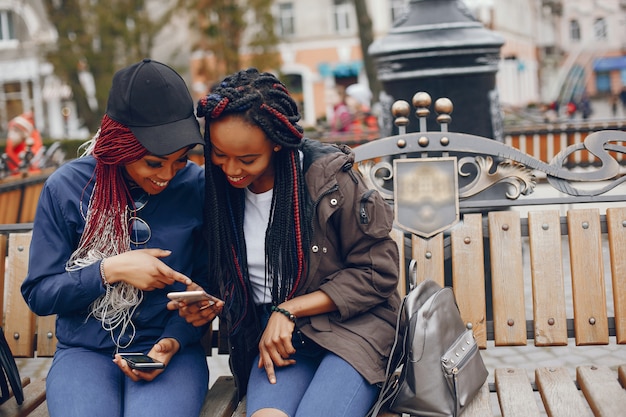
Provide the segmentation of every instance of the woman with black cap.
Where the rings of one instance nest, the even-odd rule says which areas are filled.
[[[153,60],[145,59],[114,74],[106,111],[99,130],[91,142],[85,155],[62,166],[49,177],[42,191],[34,223],[28,275],[22,286],[22,293],[30,308],[38,315],[56,314],[57,350],[47,377],[47,403],[51,417],[118,416],[198,416],[208,385],[208,372],[205,354],[199,342],[204,328],[191,326],[176,313],[166,309],[168,291],[184,290],[190,283],[207,284],[206,245],[202,236],[204,185],[204,170],[188,160],[188,153],[195,145],[204,144],[193,110],[193,102],[182,77],[169,67]],[[126,352],[143,353],[164,364],[164,368],[152,370],[131,369],[130,363],[119,355]],[[212,316],[219,312],[223,303],[219,302],[209,309]]]

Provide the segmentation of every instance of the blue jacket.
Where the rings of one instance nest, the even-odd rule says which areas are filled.
[[[32,311],[39,315],[57,314],[56,329],[59,347],[82,347],[93,350],[113,353],[115,349],[111,334],[103,329],[100,322],[89,315],[89,305],[105,292],[99,272],[99,262],[73,272],[65,271],[66,262],[77,247],[85,225],[84,217],[94,184],[89,181],[95,169],[95,158],[88,156],[64,164],[49,177],[43,188],[35,217],[30,254],[28,274],[21,288],[23,296]],[[147,204],[137,214],[149,224],[152,234],[145,247],[171,250],[171,255],[160,259],[174,269],[186,275],[199,284],[205,286],[207,277],[206,256],[207,250],[205,241],[202,237],[204,186],[204,169],[189,161],[187,166],[176,174],[164,192],[149,197]],[[124,351],[147,351],[161,338],[171,337],[178,340],[182,348],[199,340],[204,330],[186,323],[177,312],[167,310],[166,292],[185,289],[184,283],[176,283],[163,289],[143,292],[143,300],[135,311],[132,319],[136,332],[132,344]],[[122,345],[128,341],[129,330],[121,339]],[[82,215],[80,209],[79,199],[82,199]]]

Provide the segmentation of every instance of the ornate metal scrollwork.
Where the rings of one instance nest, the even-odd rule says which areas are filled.
[[[506,193],[506,197],[513,200],[520,196],[532,193],[536,184],[536,179],[532,171],[521,164],[511,160],[500,162],[496,167],[495,172],[491,172],[493,167],[494,161],[492,157],[475,156],[460,158],[458,168],[458,176],[463,177],[473,176],[470,183],[460,188],[458,197],[462,200],[468,198],[486,190],[498,184],[506,183],[510,186]],[[356,166],[362,174],[368,187],[375,189],[386,199],[393,199],[393,184],[394,176],[393,165],[389,162],[382,162],[374,163],[369,160]],[[466,171],[467,165],[475,167],[475,173],[472,174]]]
[[[495,194],[487,198],[500,199],[499,205],[507,205],[506,201],[516,205],[522,204],[514,201],[533,193],[540,177],[545,177],[552,188],[569,196],[585,196],[595,201],[598,195],[606,201],[615,201],[618,197],[604,194],[626,181],[625,170],[620,162],[622,158],[626,159],[626,132],[618,130],[602,130],[589,134],[582,143],[575,143],[565,148],[549,162],[545,162],[506,144],[487,138],[448,131],[447,127],[450,117],[441,117],[451,113],[452,106],[438,105],[439,100],[434,106],[440,115],[437,120],[443,120],[441,132],[423,131],[382,138],[360,146],[355,149],[358,168],[364,176],[369,186],[376,189],[387,199],[393,199],[394,179],[393,158],[431,158],[439,156],[454,156],[458,159],[459,201],[467,200],[487,190],[494,190]],[[593,155],[593,163],[583,168],[579,166],[570,167],[570,162],[579,151]],[[393,116],[400,117],[409,110],[402,108],[404,113]],[[418,107],[416,114],[429,114],[425,111],[420,112]],[[425,127],[425,122],[419,124]]]
[[[549,182],[555,189],[573,196],[594,196],[603,194],[613,189],[626,180],[622,174],[618,160],[608,152],[614,152],[622,155],[626,154],[626,147],[618,144],[626,141],[626,132],[614,130],[606,130],[591,133],[582,143],[571,145],[556,155],[550,163],[550,166],[556,168],[563,167],[571,155],[584,150],[589,152],[600,161],[600,166],[589,170],[580,170],[575,172],[575,177],[572,176],[572,171],[563,172],[557,169],[547,176]],[[606,181],[609,182],[597,187],[584,189],[574,186],[575,183],[598,183]]]
[[[506,160],[498,164],[494,172],[491,172],[495,160],[490,156],[485,157],[479,156],[474,157],[464,157],[459,160],[458,173],[461,177],[466,177],[471,174],[464,170],[466,165],[470,164],[476,168],[476,174],[471,183],[463,187],[459,191],[459,198],[462,199],[470,197],[488,189],[497,184],[502,183],[506,183],[510,186],[505,196],[510,199],[516,199],[521,195],[527,195],[533,192],[536,182],[536,178],[532,171],[523,165],[512,160]]]
[[[393,199],[393,190],[390,190],[384,187],[385,184],[393,181],[393,167],[391,163],[385,162],[374,163],[371,161],[365,161],[367,162],[357,164],[357,167],[363,176],[368,187],[372,189],[376,189],[385,199]]]

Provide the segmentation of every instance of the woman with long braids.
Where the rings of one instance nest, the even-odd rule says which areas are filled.
[[[170,291],[183,290],[193,282],[207,285],[206,243],[203,236],[204,170],[188,160],[188,153],[195,145],[204,143],[194,111],[194,104],[182,78],[169,66],[147,59],[116,72],[114,76],[106,111],[98,131],[84,156],[64,164],[49,177],[42,191],[34,222],[28,274],[22,286],[22,293],[30,308],[38,315],[57,314],[56,329],[58,344],[46,381],[48,409],[51,417],[114,417],[171,416],[198,417],[208,387],[208,370],[204,351],[199,342],[204,329],[190,324],[166,307]],[[120,353],[143,353],[163,363],[164,369],[148,370],[132,369]],[[220,302],[206,312],[214,316],[224,303]]]
[[[274,75],[251,68],[227,77],[199,102],[197,114],[206,120],[205,138],[207,214],[213,219],[208,226],[210,276],[218,278],[230,342],[230,363],[241,397],[247,392],[247,414],[254,417],[271,416],[325,417],[344,416],[364,417],[378,395],[378,383],[384,380],[386,360],[390,351],[400,299],[396,289],[398,281],[397,246],[389,237],[392,221],[392,211],[379,194],[367,188],[358,172],[352,168],[354,158],[349,148],[326,145],[304,138],[297,106],[284,85]],[[190,304],[179,312],[194,324],[201,324],[212,317]]]

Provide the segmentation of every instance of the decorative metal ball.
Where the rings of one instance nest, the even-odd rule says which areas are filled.
[[[435,111],[439,114],[451,114],[453,110],[453,104],[451,100],[447,98],[439,98],[435,103]]]
[[[395,118],[400,117],[408,117],[408,116],[410,112],[410,105],[407,101],[403,100],[398,100],[393,103],[392,108],[391,107],[392,114]]]
[[[428,93],[424,92],[418,92],[413,96],[412,100],[413,106],[416,108],[427,108],[431,106],[432,102],[431,96]]]

